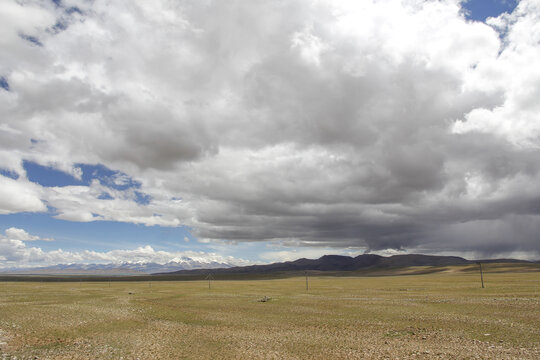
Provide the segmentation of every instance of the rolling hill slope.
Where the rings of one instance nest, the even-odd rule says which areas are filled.
[[[317,271],[331,271],[335,272],[352,271],[356,271],[366,269],[379,269],[424,266],[445,266],[474,264],[475,262],[460,257],[450,256],[436,256],[415,254],[405,255],[397,255],[386,257],[370,254],[364,254],[356,257],[352,257],[337,255],[325,255],[318,259],[306,259],[304,258],[293,261],[276,263],[264,265],[256,265],[215,269],[210,271],[214,274],[266,274],[282,272]],[[167,273],[159,273],[159,275],[197,275],[209,273],[209,269],[195,269],[193,270],[183,270]],[[523,260],[511,260],[515,262],[528,262]],[[495,263],[496,260],[489,260]]]

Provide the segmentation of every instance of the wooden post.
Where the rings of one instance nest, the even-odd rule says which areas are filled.
[[[481,262],[478,262],[480,270],[481,280],[481,284],[482,288],[484,288],[483,273],[482,269],[482,265]]]
[[[208,289],[211,289],[211,280],[213,279],[213,275],[210,273],[209,273],[206,278],[208,281]]]

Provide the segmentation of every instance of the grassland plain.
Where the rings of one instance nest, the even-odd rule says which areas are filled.
[[[485,272],[486,289],[480,288],[478,273],[457,272],[449,268],[447,272],[419,275],[370,277],[310,277],[308,292],[303,277],[269,280],[213,280],[211,290],[205,281],[114,282],[0,282],[0,359],[351,359],[355,358],[394,359],[540,359],[540,272]],[[263,296],[271,297],[269,302],[257,302]]]

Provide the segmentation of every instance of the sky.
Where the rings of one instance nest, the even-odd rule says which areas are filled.
[[[3,0],[0,7],[0,268],[73,263],[169,262],[187,257],[240,265],[318,257],[325,254],[357,255],[370,252],[385,255],[415,253],[464,256],[470,259],[504,257],[540,260],[540,0],[372,0],[262,1]]]

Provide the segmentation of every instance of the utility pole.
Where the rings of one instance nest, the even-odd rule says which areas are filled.
[[[209,273],[206,278],[208,281],[208,289],[211,289],[211,280],[213,279],[213,275],[210,273]]]
[[[481,279],[481,284],[482,288],[484,288],[483,273],[482,269],[482,265],[481,262],[478,262],[479,267],[480,271]]]

